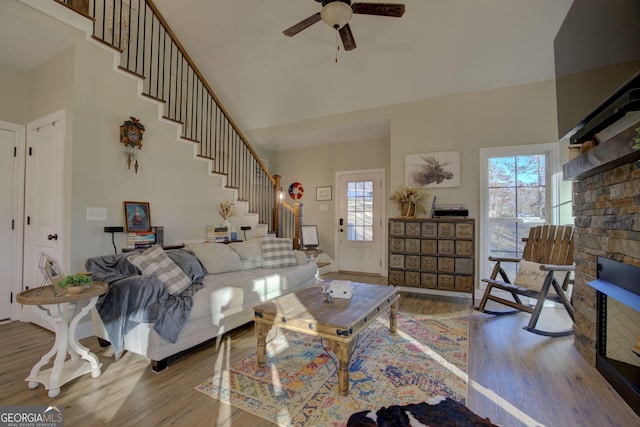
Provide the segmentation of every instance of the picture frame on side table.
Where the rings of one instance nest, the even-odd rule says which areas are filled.
[[[46,253],[42,251],[39,262],[39,268],[44,277],[42,286],[49,285],[54,296],[57,296],[58,284],[66,277],[57,260]]]
[[[319,244],[318,230],[316,225],[302,225],[301,228],[302,245],[307,249],[315,249]]]
[[[148,232],[152,231],[150,215],[150,206],[148,202],[136,202],[124,201],[125,228],[126,232]]]
[[[319,201],[331,201],[332,199],[332,187],[330,186],[325,186],[321,187],[316,187],[316,200]]]

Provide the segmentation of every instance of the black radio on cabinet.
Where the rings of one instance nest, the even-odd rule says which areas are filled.
[[[433,211],[433,218],[450,217],[469,217],[469,211],[465,205],[449,204],[443,205],[435,205]]]

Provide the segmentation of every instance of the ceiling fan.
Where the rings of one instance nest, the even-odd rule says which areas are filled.
[[[314,0],[322,4],[322,10],[287,29],[283,31],[284,35],[291,37],[321,20],[334,29],[339,32],[345,51],[353,50],[357,47],[352,33],[349,24],[352,14],[376,15],[380,16],[399,17],[403,16],[405,9],[405,4],[383,3],[351,3],[351,0]]]

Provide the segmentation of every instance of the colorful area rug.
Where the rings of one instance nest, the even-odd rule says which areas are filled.
[[[373,410],[386,406],[419,403],[436,396],[448,397],[463,404],[466,400],[467,375],[468,321],[464,319],[444,319],[398,313],[398,334],[389,334],[387,316],[380,316],[360,334],[351,362],[349,395],[345,397],[338,395],[337,372],[337,359],[319,338],[289,331],[281,331],[267,345],[267,366],[258,369],[255,353],[221,372],[214,373],[213,377],[194,388],[209,396],[282,426],[345,426],[350,416],[358,411]]]

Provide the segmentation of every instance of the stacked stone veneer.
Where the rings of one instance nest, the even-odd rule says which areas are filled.
[[[632,162],[573,183],[574,197],[573,201],[575,221],[574,256],[576,271],[573,298],[575,313],[575,346],[590,364],[595,365],[596,351],[596,291],[586,284],[596,278],[596,269],[597,255],[640,267],[640,162]]]

